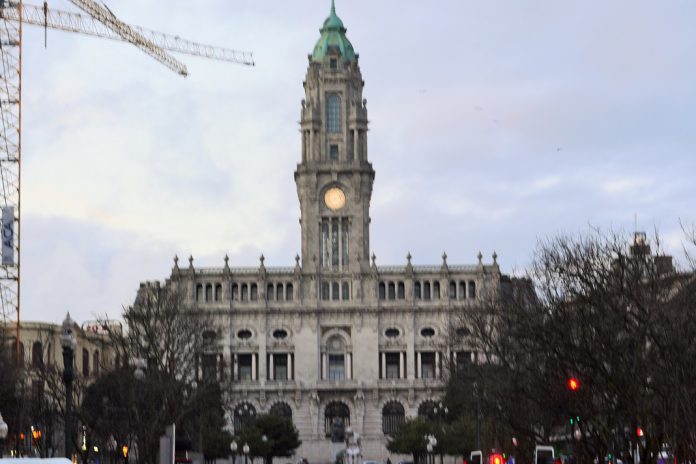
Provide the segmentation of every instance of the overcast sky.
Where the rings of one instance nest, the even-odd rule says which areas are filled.
[[[585,0],[473,1],[455,0],[337,0],[337,11],[360,58],[370,119],[369,152],[376,174],[371,210],[371,246],[380,265],[405,263],[409,250],[415,264],[439,264],[444,250],[450,264],[473,264],[480,249],[488,262],[495,249],[504,272],[521,271],[529,261],[538,239],[562,233],[584,233],[591,226],[632,232],[637,214],[639,229],[659,229],[668,251],[680,256],[682,236],[679,223],[696,223],[696,27],[696,2],[686,0],[589,2]],[[300,249],[299,207],[292,173],[300,157],[299,119],[307,61],[330,7],[330,0],[137,0],[106,0],[107,5],[124,21],[210,44],[253,51],[258,65],[253,68],[181,55],[191,75],[183,79],[130,45],[50,30],[45,50],[42,29],[26,27],[23,90],[23,320],[61,321],[68,310],[79,323],[104,312],[115,318],[134,298],[139,282],[168,278],[176,253],[184,264],[191,253],[197,266],[221,266],[226,253],[232,266],[256,266],[262,252],[268,266],[289,266]],[[48,7],[75,11],[67,0],[52,0]]]

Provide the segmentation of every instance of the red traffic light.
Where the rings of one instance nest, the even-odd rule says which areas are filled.
[[[578,379],[574,377],[572,377],[568,379],[567,384],[568,389],[572,391],[577,391],[580,387],[580,383]]]
[[[502,454],[496,453],[495,453],[490,455],[489,460],[489,464],[502,464],[504,463]]]
[[[637,427],[636,432],[637,437],[644,437],[644,432],[642,428],[641,427]]]

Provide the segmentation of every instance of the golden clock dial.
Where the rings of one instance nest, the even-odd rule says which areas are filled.
[[[344,207],[346,199],[344,193],[339,187],[333,187],[326,191],[324,197],[324,201],[327,207],[333,210],[338,210]]]

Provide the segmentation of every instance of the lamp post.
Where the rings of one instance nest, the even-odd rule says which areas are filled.
[[[426,447],[428,456],[428,462],[430,463],[434,463],[434,457],[433,455],[434,449],[437,444],[437,440],[435,436],[431,434],[429,434],[425,436],[425,440],[427,441]]]
[[[232,456],[232,464],[236,464],[236,456],[238,449],[238,445],[236,441],[234,440],[233,439],[230,445],[230,448]]]
[[[111,464],[114,464],[116,450],[118,445],[116,440],[113,435],[111,435],[107,443],[108,448],[110,452],[110,456]]]
[[[61,345],[63,349],[63,359],[64,363],[63,378],[66,390],[65,427],[65,450],[66,458],[71,459],[72,455],[72,389],[74,377],[73,362],[74,364],[74,353],[76,346],[76,341],[73,332],[74,321],[70,317],[68,312],[63,323],[63,333],[61,336]]]
[[[268,439],[266,435],[264,434],[261,439],[262,439],[262,446],[263,452],[264,464],[270,464],[269,461],[269,457],[268,455],[270,454],[268,448]]]
[[[244,459],[244,463],[247,464],[247,460],[250,449],[248,444],[246,442],[243,446],[242,450],[244,454],[245,458]]]
[[[8,432],[8,424],[4,422],[3,417],[2,419],[2,415],[0,412],[0,457],[1,459],[4,453],[4,441],[7,436]]]

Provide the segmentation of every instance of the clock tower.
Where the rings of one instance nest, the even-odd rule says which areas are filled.
[[[354,275],[366,272],[369,267],[369,208],[375,172],[367,158],[367,109],[362,94],[364,84],[358,63],[358,57],[346,36],[346,29],[337,14],[332,1],[331,12],[320,30],[321,35],[311,55],[304,85],[305,97],[302,101],[300,128],[302,144],[301,160],[295,172],[295,178],[301,210],[302,264],[304,272],[328,275]]]

